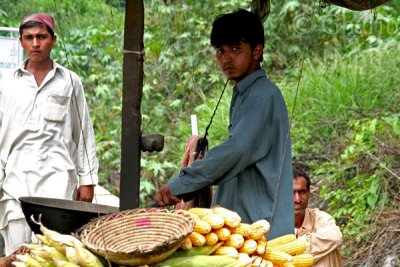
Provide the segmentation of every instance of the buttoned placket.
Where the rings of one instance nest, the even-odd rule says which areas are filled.
[[[238,105],[239,101],[238,102],[239,96],[239,91],[237,87],[235,86],[233,89],[232,100],[231,98],[230,116],[230,122],[229,127],[230,129],[232,125],[236,115],[238,109]]]

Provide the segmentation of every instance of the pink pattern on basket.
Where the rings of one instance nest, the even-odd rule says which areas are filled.
[[[150,219],[145,218],[145,219],[136,220],[133,222],[136,227],[150,226],[151,224],[151,223]]]

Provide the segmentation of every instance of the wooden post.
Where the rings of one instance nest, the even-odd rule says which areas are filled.
[[[140,146],[141,132],[141,109],[140,111],[143,85],[143,59],[144,61],[143,48],[144,16],[144,4],[142,0],[126,0],[124,39],[123,76],[122,124],[121,149],[120,197],[120,211],[135,208],[139,206],[140,183],[140,156],[141,150]]]

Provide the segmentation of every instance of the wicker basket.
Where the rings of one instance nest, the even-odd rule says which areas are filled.
[[[134,209],[101,216],[88,223],[78,230],[79,239],[93,252],[102,256],[112,262],[121,265],[137,266],[138,265],[152,265],[161,261],[170,256],[182,243],[189,234],[193,231],[194,225],[194,221],[189,215],[163,209]]]

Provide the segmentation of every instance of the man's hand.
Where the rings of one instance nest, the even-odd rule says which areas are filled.
[[[92,202],[94,195],[94,185],[80,185],[77,192],[77,200],[80,201],[88,202]]]
[[[169,188],[167,185],[164,185],[156,194],[156,195],[155,199],[158,206],[163,207],[169,205],[173,205],[180,202],[180,199],[170,193]]]

